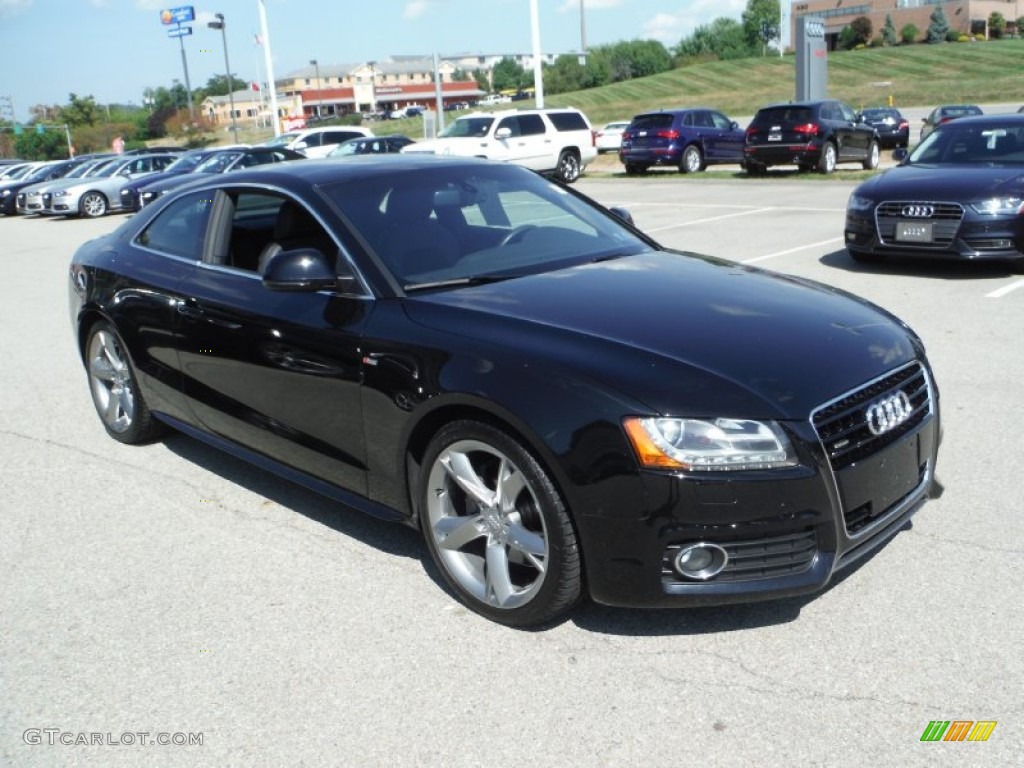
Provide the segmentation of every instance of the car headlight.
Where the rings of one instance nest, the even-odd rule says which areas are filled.
[[[874,201],[870,198],[858,194],[854,192],[849,197],[847,205],[847,210],[861,213],[869,211],[874,206]]]
[[[789,439],[776,422],[723,418],[707,419],[653,418],[630,417],[623,421],[626,431],[641,463],[650,468],[714,471],[762,470],[796,466],[798,462]]]
[[[1020,213],[1024,210],[1024,199],[1018,196],[1014,197],[991,198],[970,204],[974,210],[980,214],[999,215],[1014,215]]]
[[[11,194],[11,190],[7,189],[3,189],[0,193],[3,197],[7,197]]]
[[[72,194],[70,191],[64,190],[63,191],[59,191],[55,192],[53,196],[56,197],[64,197],[68,196]]]

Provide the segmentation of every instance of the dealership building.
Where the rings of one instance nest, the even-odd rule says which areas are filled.
[[[971,34],[973,24],[985,31],[990,15],[995,12],[1001,14],[1011,28],[1016,28],[1016,20],[1024,15],[1024,0],[956,0],[949,2],[934,0],[808,0],[791,4],[791,40],[795,40],[796,23],[808,15],[824,20],[826,37],[830,49],[837,48],[839,33],[856,18],[864,16],[872,21],[873,36],[880,35],[887,16],[891,16],[897,35],[909,23],[918,29],[919,41],[925,40],[935,6],[942,6],[950,28],[965,35]]]

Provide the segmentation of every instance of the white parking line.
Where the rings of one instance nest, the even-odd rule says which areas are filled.
[[[736,217],[768,212],[774,210],[773,208],[759,208],[713,217],[700,219],[686,222],[682,222],[661,227],[651,228],[643,230],[649,233],[653,233],[673,229],[708,223]]]
[[[758,262],[808,249],[816,248],[827,245],[844,242],[844,237],[838,237],[805,245],[750,259],[743,260],[738,263],[749,264]]]
[[[1024,288],[1024,278],[1015,282],[1005,286],[990,293],[986,294],[986,298],[1000,298],[1018,289]]]

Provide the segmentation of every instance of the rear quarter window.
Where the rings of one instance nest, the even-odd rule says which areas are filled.
[[[557,131],[585,131],[590,129],[583,115],[577,112],[556,112],[547,114]]]

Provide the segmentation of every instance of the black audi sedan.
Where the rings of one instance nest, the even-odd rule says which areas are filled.
[[[921,339],[890,313],[834,288],[705,256],[667,250],[629,224],[626,211],[604,209],[581,194],[520,167],[467,158],[395,155],[281,164],[216,176],[164,196],[108,235],[81,245],[69,268],[70,315],[95,408],[109,436],[124,443],[148,442],[170,427],[376,516],[418,527],[452,594],[483,616],[514,627],[541,624],[563,617],[582,598],[617,606],[688,606],[778,598],[821,590],[837,572],[896,535],[932,492],[939,437],[939,397]]]
[[[853,191],[846,206],[845,241],[848,252],[855,261],[878,263],[890,257],[929,258],[968,260],[1006,260],[1017,270],[1024,268],[1024,115],[1007,114],[972,117],[964,117],[938,125],[909,155],[901,155],[900,165],[864,182]]]

